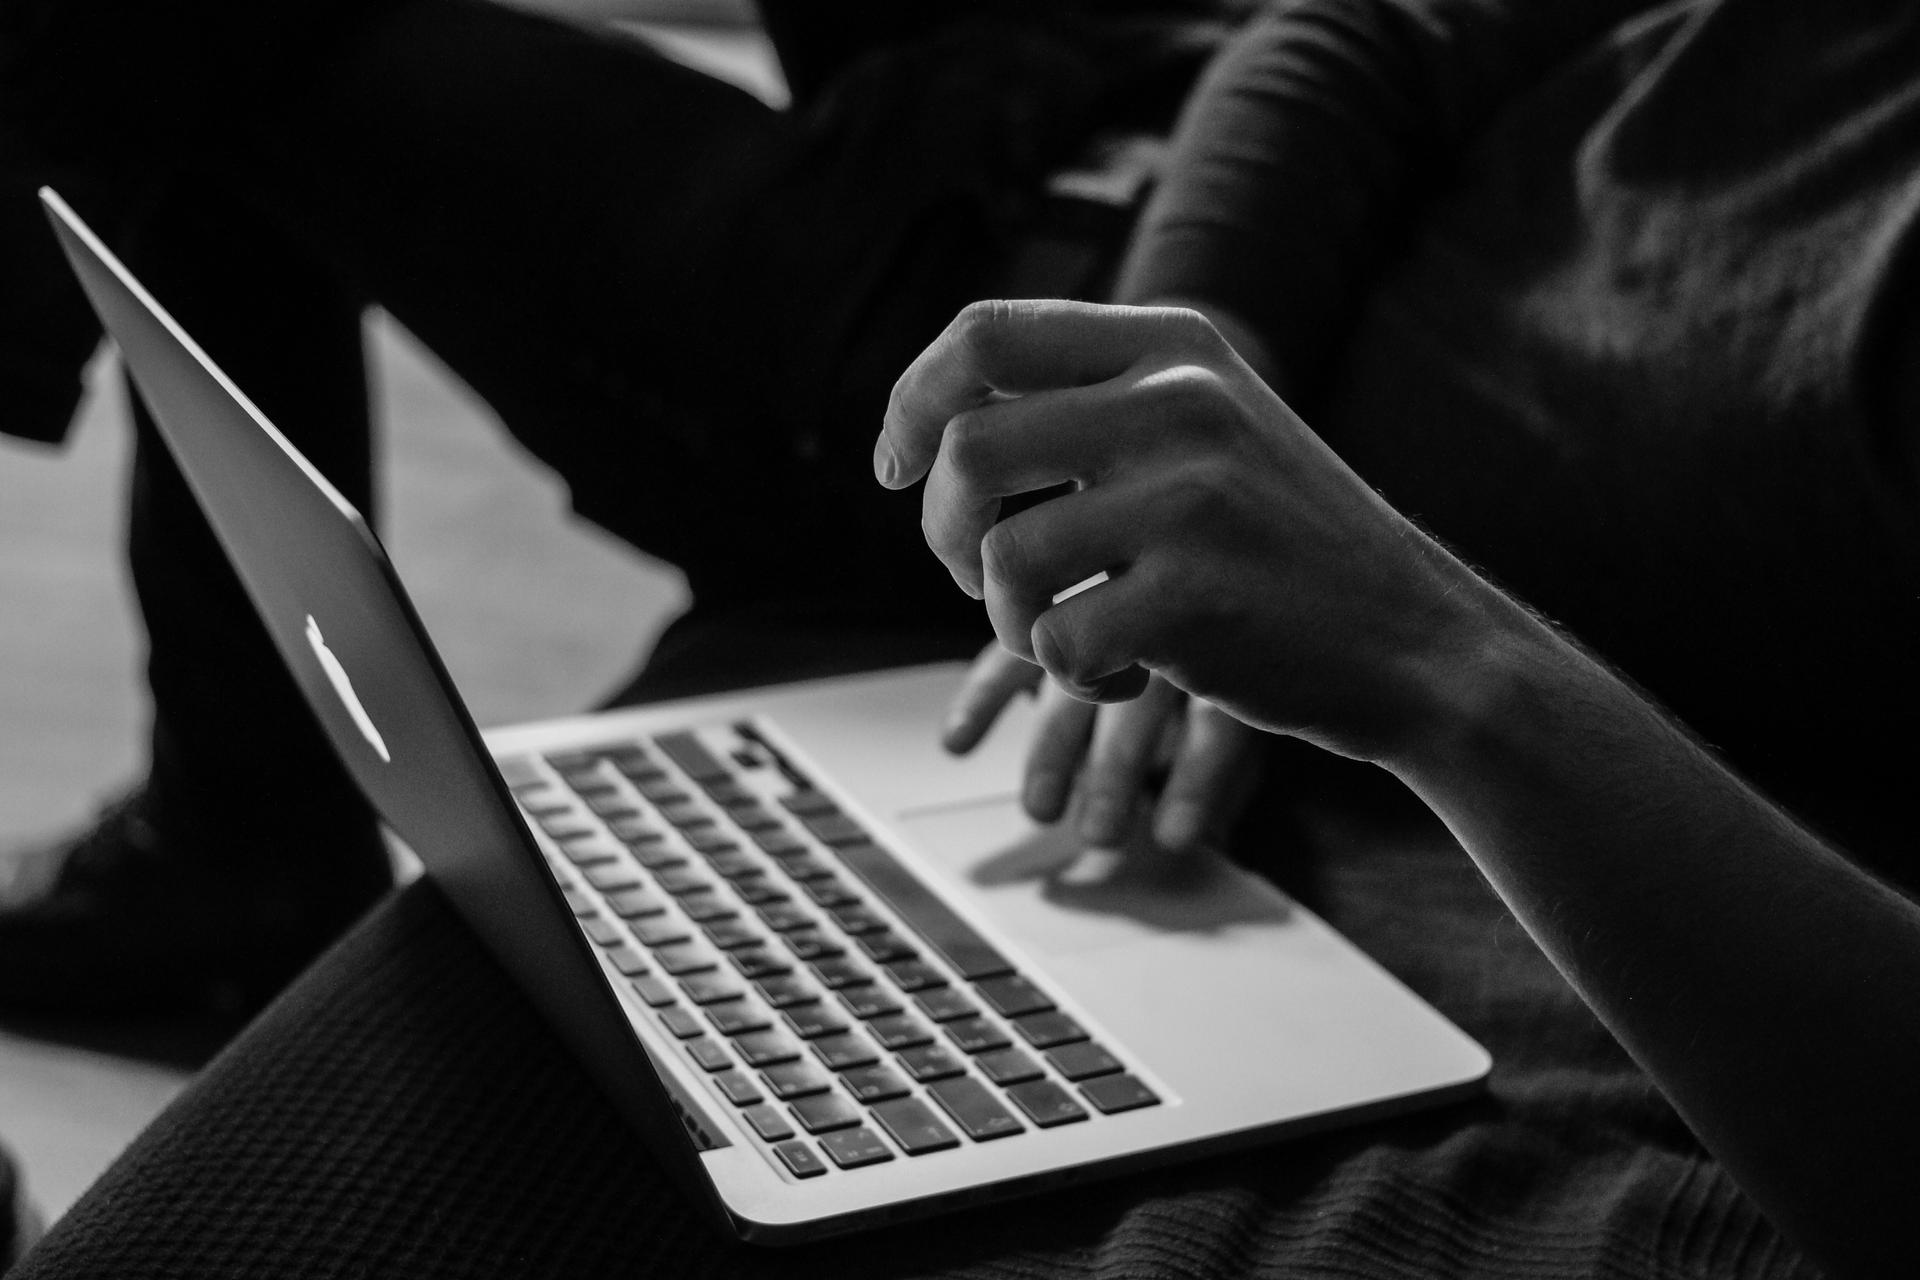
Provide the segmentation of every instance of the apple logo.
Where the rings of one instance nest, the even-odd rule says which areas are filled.
[[[338,697],[365,738],[385,763],[391,763],[391,757],[381,735],[356,694],[345,668],[328,646],[314,617],[310,613],[306,618],[306,637],[321,667],[327,675]]]

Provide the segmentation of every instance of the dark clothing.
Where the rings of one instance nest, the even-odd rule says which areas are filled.
[[[1810,1280],[1815,1275],[1712,1160],[1514,921],[1445,833],[1342,774],[1295,777],[1291,795],[1310,798],[1284,832],[1270,831],[1284,882],[1490,1049],[1497,1063],[1487,1096],[1468,1103],[817,1246],[769,1251],[730,1243],[697,1214],[428,882],[391,897],[208,1069],[54,1228],[17,1278],[211,1276],[454,1278],[606,1276],[863,1280],[917,1277],[1425,1280]],[[687,662],[712,649],[736,654],[792,632],[761,614],[740,626],[680,626],[639,693],[692,693],[702,681]],[[897,638],[842,633],[834,650],[844,670],[903,657]]]
[[[1145,221],[1124,286],[1141,295],[1211,299],[1243,313],[1275,345],[1285,393],[1363,477],[1518,594],[1618,664],[1771,791],[1918,884],[1904,805],[1912,725],[1920,722],[1920,494],[1916,492],[1920,381],[1920,8],[1900,0],[1692,0],[1688,3],[1309,0],[1275,7],[1220,59],[1195,97],[1170,176]]]
[[[978,17],[878,51],[808,46],[813,96],[787,113],[661,58],[636,39],[459,0],[335,7],[304,14],[313,57],[297,57],[274,25],[279,74],[258,79],[256,29],[278,17],[241,11],[184,56],[196,89],[126,135],[94,108],[35,129],[17,112],[7,135],[17,171],[76,180],[74,204],[103,228],[159,299],[357,506],[371,507],[370,445],[356,314],[377,299],[475,388],[528,449],[567,482],[576,511],[685,570],[700,609],[789,598],[853,624],[903,618],[981,628],[974,610],[923,557],[911,500],[886,500],[864,462],[894,376],[1047,218],[1039,184],[1135,84],[1154,86],[1171,121],[1166,81],[1199,65],[1192,19],[1015,23]],[[154,784],[162,810],[228,827],[235,856],[252,856],[246,833],[267,815],[324,845],[365,814],[319,738],[141,409],[129,543],[149,644]],[[53,5],[42,41],[55,68],[72,69],[87,44]],[[47,65],[11,88],[18,110],[73,92]],[[230,71],[254,108],[218,111],[202,83]],[[204,34],[175,10],[171,43]]]
[[[1301,0],[1261,18],[1206,79],[1122,287],[1123,296],[1216,299],[1246,310],[1278,350],[1284,387],[1364,476],[1650,684],[1775,786],[1834,820],[1888,813],[1876,725],[1915,723],[1920,701],[1901,662],[1915,632],[1910,438],[1893,412],[1912,373],[1910,213],[1920,176],[1913,23],[1905,4],[1706,0],[1655,7],[1511,0]],[[1536,951],[1454,846],[1429,827],[1387,829],[1314,801],[1297,810],[1300,894],[1493,1049],[1499,1064],[1486,1102],[1074,1194],[819,1253],[760,1255],[716,1244],[631,1143],[428,890],[409,890],[277,1009],[137,1146],[24,1272],[546,1272],[1000,1274],[1788,1276],[1808,1274]],[[873,489],[866,456],[890,378],[1001,259],[1045,144],[956,170],[878,130],[850,155],[813,137],[786,163],[805,118],[778,117],[633,52],[529,20],[432,0],[396,10],[340,42],[265,137],[218,158],[223,194],[395,309],[572,482],[580,509],[653,549],[687,557],[697,593],[721,614],[819,590],[818,546],[844,546],[815,613],[866,622],[912,614],[933,633],[978,620],[919,548],[916,504]],[[711,643],[679,629],[666,652],[777,652],[779,631],[757,625]],[[909,182],[864,166],[877,154],[924,159]],[[696,525],[713,487],[751,500]],[[682,496],[675,507],[637,503],[634,483]],[[207,294],[204,322],[217,330],[232,298]],[[268,411],[298,416],[299,376]],[[952,139],[998,136],[954,120]]]

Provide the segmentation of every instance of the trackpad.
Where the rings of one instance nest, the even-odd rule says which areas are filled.
[[[1269,883],[1213,853],[1164,854],[1140,839],[1128,850],[1089,850],[1073,836],[1070,822],[1044,827],[1029,819],[1010,796],[902,814],[896,823],[932,872],[984,909],[1001,927],[1034,953],[1060,957],[1149,941],[1172,934],[1225,934],[1281,928],[1289,916],[1288,900]]]

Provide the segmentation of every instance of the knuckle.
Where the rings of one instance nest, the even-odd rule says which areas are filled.
[[[977,480],[988,472],[992,458],[992,445],[986,417],[974,409],[957,414],[947,425],[943,441],[947,464],[957,478],[963,481]]]
[[[998,350],[1021,313],[1018,303],[1004,299],[986,299],[970,303],[961,310],[953,324],[954,339],[963,347],[978,354],[990,356]]]
[[[989,578],[998,583],[1017,586],[1021,584],[1028,570],[1031,558],[1028,542],[1016,521],[1004,521],[991,527],[982,539],[981,550],[983,569]]]

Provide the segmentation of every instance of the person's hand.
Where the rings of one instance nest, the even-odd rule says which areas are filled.
[[[897,489],[926,476],[922,523],[930,546],[965,590],[984,600],[1001,645],[1041,666],[1077,699],[1112,702],[1141,696],[1149,670],[1253,726],[1298,734],[1347,754],[1377,759],[1445,696],[1436,675],[1483,635],[1473,627],[1491,589],[1387,505],[1286,407],[1196,311],[1039,301],[974,304],[906,370],[894,390],[874,459],[881,482]],[[1070,482],[1076,489],[999,520],[1001,499]],[[1071,595],[1069,590],[1104,572],[1108,579]]]
[[[1012,698],[1039,688],[1038,728],[1029,749],[1022,791],[1023,808],[1038,822],[1057,822],[1074,806],[1078,837],[1093,848],[1123,844],[1138,808],[1151,805],[1153,842],[1166,852],[1181,852],[1222,837],[1245,806],[1257,768],[1257,733],[1204,700],[1192,699],[1156,675],[1138,700],[1103,708],[1068,696],[1035,665],[1010,653],[996,641],[988,644],[975,661],[950,708],[942,740],[947,749],[961,754],[974,748]]]

